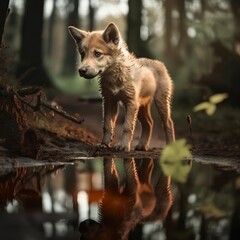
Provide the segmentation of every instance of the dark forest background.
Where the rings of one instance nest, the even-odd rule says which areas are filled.
[[[98,94],[96,81],[88,82],[77,75],[78,58],[76,49],[67,30],[67,25],[73,25],[86,30],[103,29],[111,21],[116,23],[129,47],[129,50],[134,52],[137,57],[150,57],[165,62],[174,81],[176,91],[174,100],[184,103],[195,103],[216,92],[226,92],[230,94],[229,103],[239,106],[240,90],[240,4],[240,0],[124,0],[9,0],[10,12],[6,21],[3,39],[5,55],[11,56],[10,70],[11,76],[8,81],[15,84],[35,86],[39,85],[47,87],[52,86],[68,94]],[[5,10],[1,6],[1,11]]]

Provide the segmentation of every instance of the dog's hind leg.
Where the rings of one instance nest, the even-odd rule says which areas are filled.
[[[171,142],[175,141],[175,136],[174,125],[173,121],[171,117],[170,98],[170,96],[161,96],[160,93],[156,93],[154,98],[155,102],[155,104],[160,115],[162,121],[165,134],[166,142],[167,144]],[[162,97],[159,97],[160,96]]]
[[[148,150],[149,147],[149,143],[151,138],[153,126],[153,120],[151,116],[151,103],[150,101],[145,105],[141,106],[138,113],[138,118],[141,124],[142,129],[141,136],[137,145],[135,148],[135,150],[144,150],[144,151]]]

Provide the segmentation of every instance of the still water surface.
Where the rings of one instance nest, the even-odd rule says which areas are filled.
[[[175,240],[200,239],[204,240],[213,239],[228,240],[239,239],[240,233],[240,180],[239,169],[232,164],[225,164],[221,165],[205,163],[193,160],[183,163],[182,168],[175,168],[175,176],[166,176],[158,160],[150,158],[136,159],[130,158],[126,159],[114,158],[97,158],[65,164],[53,164],[19,167],[6,171],[0,171],[0,240],[57,239],[89,239],[103,239],[114,240],[118,239]]]

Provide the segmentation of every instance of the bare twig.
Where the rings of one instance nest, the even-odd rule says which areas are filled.
[[[197,149],[195,145],[193,136],[192,131],[191,125],[192,123],[191,116],[189,115],[187,115],[187,121],[189,129],[191,139],[193,147],[195,150]]]

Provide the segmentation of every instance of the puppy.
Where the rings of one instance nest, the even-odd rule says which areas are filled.
[[[127,47],[123,40],[117,27],[114,23],[110,23],[103,31],[97,31],[89,32],[81,30],[72,26],[67,27],[76,44],[81,57],[81,61],[79,69],[80,76],[89,79],[99,76],[99,83],[101,91],[103,103],[103,131],[102,146],[110,146],[114,133],[115,125],[118,113],[118,102],[122,102],[126,109],[126,113],[121,140],[115,147],[116,150],[125,151],[130,150],[137,118],[139,119],[142,127],[142,133],[135,150],[147,150],[152,135],[153,123],[150,110],[152,99],[154,101],[162,120],[167,144],[168,143],[175,140],[174,125],[171,116],[170,104],[173,86],[172,81],[164,64],[159,61],[142,58],[139,59],[129,52]]]

